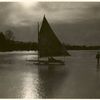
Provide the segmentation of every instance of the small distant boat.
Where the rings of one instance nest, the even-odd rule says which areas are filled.
[[[42,24],[40,30],[39,29],[39,23],[38,26],[38,60],[34,63],[39,64],[64,64],[64,61],[60,60],[56,60],[54,57],[66,56],[70,56],[70,55],[66,50],[64,46],[59,40],[50,26],[45,16],[44,16]],[[47,58],[47,60],[41,60],[41,58]]]

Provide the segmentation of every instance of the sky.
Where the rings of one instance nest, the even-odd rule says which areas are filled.
[[[10,29],[11,30],[14,32],[15,40],[22,41],[37,41],[37,24],[39,21],[40,28],[43,19],[44,13],[49,23],[54,31],[56,35],[59,39],[60,41],[66,43],[64,44],[77,45],[100,45],[100,2],[38,2],[34,1],[36,2],[0,2],[0,31],[6,32],[5,31]]]

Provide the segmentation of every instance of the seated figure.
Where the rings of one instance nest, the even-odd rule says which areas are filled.
[[[52,61],[58,61],[52,57],[50,57],[49,56],[48,61],[54,62]]]

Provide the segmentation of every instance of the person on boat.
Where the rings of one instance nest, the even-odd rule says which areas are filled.
[[[96,55],[97,63],[97,67],[99,67],[99,64],[100,54],[99,51]]]
[[[52,57],[48,57],[48,61],[52,61],[50,62],[55,61],[57,60]]]
[[[64,62],[60,60],[57,60],[52,57],[48,57],[48,61],[51,62],[58,62],[62,64],[64,64]]]

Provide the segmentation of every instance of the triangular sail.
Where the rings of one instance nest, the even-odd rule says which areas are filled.
[[[51,28],[45,17],[46,16],[44,16],[41,28],[38,34],[38,40],[39,44],[38,42],[39,46],[39,49],[38,47],[39,51],[39,55],[40,57],[44,57],[59,56],[67,56],[70,54],[67,52],[66,51],[64,48],[64,47],[56,36],[52,29]]]

